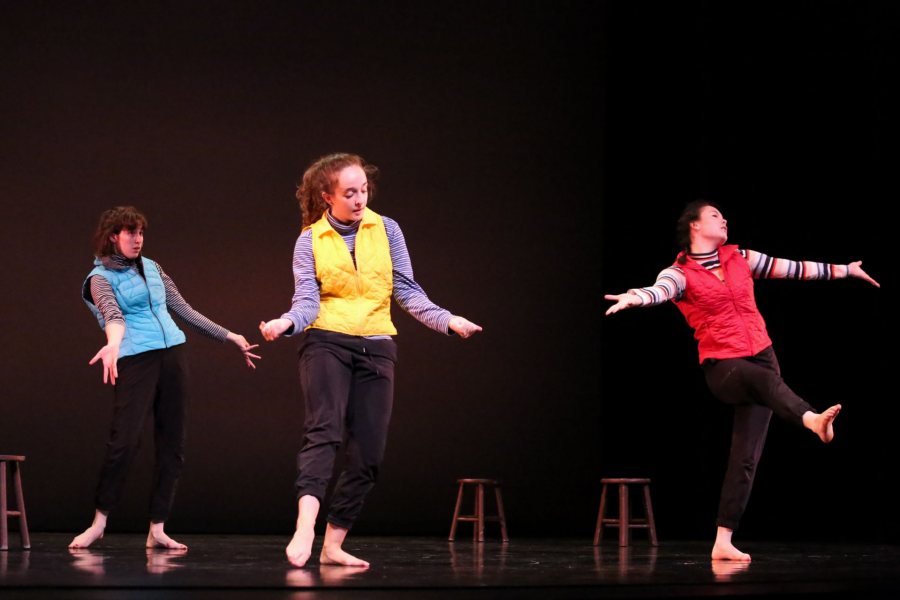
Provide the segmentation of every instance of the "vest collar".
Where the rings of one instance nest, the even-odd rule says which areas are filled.
[[[718,248],[719,260],[720,265],[724,266],[725,262],[731,258],[737,251],[737,245],[723,245]],[[678,256],[679,260],[683,256],[687,259],[684,264],[680,266],[701,270],[706,270],[701,264],[684,251],[681,251]]]
[[[140,270],[141,257],[140,255],[135,259],[133,260],[117,254],[113,254],[100,257],[95,256],[94,263],[95,266],[102,266],[107,269],[115,271],[125,271],[136,266]]]
[[[332,224],[329,218],[330,212],[326,210],[320,219],[311,226],[314,235],[321,237],[332,232],[340,235],[340,233]],[[356,231],[364,227],[368,228],[377,224],[377,214],[373,211],[366,207],[363,212],[363,216]]]

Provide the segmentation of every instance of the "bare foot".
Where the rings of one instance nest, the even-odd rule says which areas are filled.
[[[331,547],[323,546],[320,558],[320,565],[337,565],[357,567],[370,567],[368,562],[353,556],[344,551],[339,547]]]
[[[296,567],[303,567],[310,558],[312,546],[315,534],[314,527],[298,527],[291,541],[285,551],[289,562]]]
[[[69,545],[68,547],[74,549],[82,549],[90,547],[93,543],[104,536],[104,528],[92,525],[81,534],[75,537]]]
[[[370,568],[367,566],[354,566],[332,565],[321,565],[319,571],[320,581],[323,583],[335,583],[344,581],[357,575],[357,574],[366,572]]]
[[[172,550],[188,550],[187,546],[174,540],[163,532],[155,532],[152,531],[148,533],[148,537],[146,543],[146,548],[160,548]]]
[[[841,405],[837,404],[829,408],[816,416],[811,428],[820,438],[824,443],[828,443],[832,441],[834,437],[833,424],[834,420],[841,410]]]
[[[721,541],[717,541],[715,544],[710,557],[714,560],[722,560],[746,562],[751,562],[751,556],[738,550],[733,544]]]

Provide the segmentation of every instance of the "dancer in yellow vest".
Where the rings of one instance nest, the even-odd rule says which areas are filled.
[[[316,520],[343,437],[347,433],[347,463],[335,486],[319,563],[366,567],[370,564],[343,551],[342,545],[376,479],[384,452],[392,405],[396,346],[391,336],[397,333],[390,316],[391,297],[418,321],[439,332],[468,338],[483,328],[432,303],[415,280],[403,235],[396,222],[367,208],[368,199],[374,194],[375,167],[354,154],[331,154],[318,159],[306,171],[297,193],[303,215],[303,229],[295,245],[293,264],[295,288],[291,309],[279,318],[259,323],[264,339],[271,341],[283,336],[300,336],[299,362],[300,381],[305,403],[305,435],[299,455],[297,480],[298,516],[295,534],[286,549],[287,558],[294,566],[303,567],[311,555]]]

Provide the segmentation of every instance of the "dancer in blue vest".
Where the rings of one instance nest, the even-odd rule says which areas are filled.
[[[400,225],[366,207],[374,192],[376,168],[354,154],[333,154],[318,159],[306,171],[297,194],[303,214],[303,229],[296,242],[293,262],[295,290],[291,309],[280,318],[260,323],[260,329],[266,341],[297,334],[300,339],[299,370],[305,405],[305,431],[303,445],[297,457],[298,475],[295,486],[299,505],[295,533],[285,552],[290,563],[302,568],[311,555],[316,520],[345,430],[347,434],[347,463],[335,486],[319,563],[366,567],[370,564],[342,550],[343,541],[360,512],[366,495],[374,484],[384,452],[392,405],[396,346],[391,336],[397,333],[390,316],[391,298],[421,323],[442,334],[455,333],[465,340],[483,328],[432,303],[415,279]]]
[[[842,408],[837,404],[820,413],[791,390],[781,377],[780,367],[754,296],[754,279],[785,278],[802,280],[856,278],[880,287],[861,267],[861,261],[840,265],[775,258],[755,251],[727,244],[727,222],[718,207],[706,201],[696,201],[687,205],[677,223],[677,234],[682,250],[673,265],[660,272],[655,285],[604,296],[615,303],[606,310],[607,315],[634,307],[659,305],[671,299],[683,313],[698,342],[699,358],[709,389],[720,401],[734,406],[732,444],[719,504],[716,539],[711,554],[711,559],[750,562],[751,556],[734,547],[732,540],[748,501],[772,414],[813,432],[826,444],[834,438],[833,422]]]
[[[186,550],[186,546],[169,537],[164,529],[174,498],[177,482],[182,469],[188,398],[188,371],[183,346],[187,338],[173,320],[170,311],[199,333],[220,341],[230,341],[239,348],[248,367],[255,368],[253,360],[260,357],[251,352],[258,345],[251,345],[243,336],[226,330],[190,307],[180,294],[174,283],[157,263],[142,255],[147,218],[133,207],[123,206],[107,210],[102,214],[94,236],[95,264],[82,285],[82,298],[105,331],[107,342],[90,361],[91,365],[102,362],[103,382],[113,384],[114,408],[110,437],[95,497],[95,513],[92,525],[71,541],[70,548],[87,548],[103,536],[109,513],[120,497],[127,473],[137,451],[145,418],[152,412],[154,418],[156,455],[147,547]]]

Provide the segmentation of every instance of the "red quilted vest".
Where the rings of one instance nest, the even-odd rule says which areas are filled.
[[[708,358],[722,359],[752,356],[772,345],[764,321],[756,306],[753,280],[747,260],[737,251],[737,245],[725,245],[719,248],[719,256],[724,281],[689,257],[684,265],[675,264],[683,269],[687,282],[685,293],[676,303],[692,329],[698,342],[699,358],[701,363]]]

